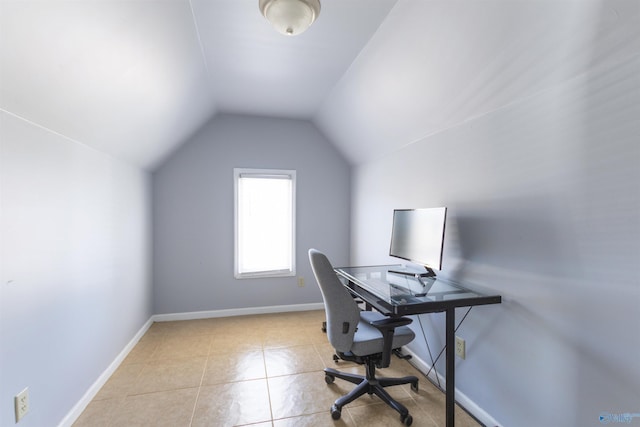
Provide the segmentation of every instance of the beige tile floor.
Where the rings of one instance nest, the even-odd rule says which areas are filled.
[[[314,427],[331,426],[402,426],[399,414],[375,397],[365,396],[344,407],[340,421],[332,421],[329,410],[335,399],[351,390],[353,385],[338,379],[331,385],[325,384],[323,370],[327,366],[347,371],[363,373],[362,366],[342,361],[336,366],[332,359],[333,351],[320,327],[324,317],[323,310],[287,313],[154,323],[74,424],[75,427],[100,426],[194,426]],[[408,385],[390,388],[391,394],[409,409],[416,427],[435,427],[444,425],[444,395],[407,362],[394,357],[390,368],[378,371],[383,376],[417,375],[420,379],[420,391],[414,394]],[[456,426],[469,427],[479,425],[461,409],[456,407]]]

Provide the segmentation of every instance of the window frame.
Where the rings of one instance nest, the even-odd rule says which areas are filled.
[[[279,277],[291,277],[296,275],[296,170],[280,169],[235,168],[234,169],[234,278],[239,279],[270,278]],[[270,270],[250,272],[240,272],[240,242],[239,237],[240,233],[239,202],[239,181],[243,175],[259,178],[288,179],[291,181],[291,263],[291,269]]]

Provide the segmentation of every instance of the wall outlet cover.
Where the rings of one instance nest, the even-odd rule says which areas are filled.
[[[16,395],[14,399],[15,407],[15,413],[16,423],[20,421],[29,411],[29,396],[28,387]]]
[[[460,337],[456,336],[455,343],[455,349],[456,355],[462,359],[465,359],[466,353],[466,349],[465,340]]]

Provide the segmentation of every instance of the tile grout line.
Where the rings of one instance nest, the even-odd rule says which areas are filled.
[[[209,359],[211,355],[211,337],[209,343],[207,350],[207,355],[205,361],[198,388],[197,389],[196,396],[191,413],[191,417],[189,422],[189,426],[192,427],[194,418],[201,391],[203,384],[204,379],[207,369],[209,363]]]
[[[269,383],[269,374],[267,370],[266,356],[265,354],[264,341],[262,344],[262,355],[263,365],[265,373],[265,379],[267,390],[267,396],[269,401],[269,405],[270,417],[271,425],[273,426],[274,419],[272,399],[271,396],[271,391]]]

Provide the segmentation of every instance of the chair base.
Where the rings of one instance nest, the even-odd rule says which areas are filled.
[[[392,398],[384,388],[387,387],[405,384],[410,384],[413,391],[418,392],[418,378],[414,376],[408,376],[400,378],[375,378],[375,361],[369,360],[365,363],[367,372],[366,376],[341,372],[331,368],[325,368],[325,381],[329,384],[333,383],[335,378],[341,379],[357,385],[352,391],[336,400],[331,409],[332,418],[336,420],[340,418],[342,408],[359,397],[365,394],[374,394],[387,404],[400,413],[400,417],[403,424],[410,426],[412,422],[412,418],[409,414],[408,409],[403,405]]]

